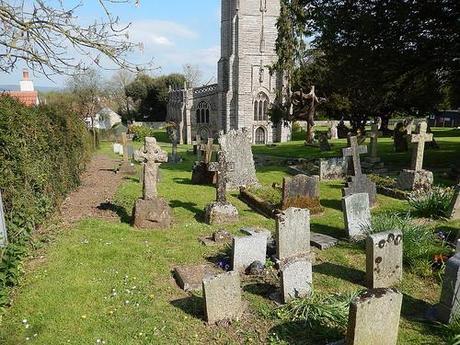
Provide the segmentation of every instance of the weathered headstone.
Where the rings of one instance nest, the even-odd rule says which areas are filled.
[[[437,309],[438,311],[438,319],[444,323],[450,323],[460,316],[460,254],[457,253],[448,260],[446,266],[443,281],[440,302]]]
[[[209,138],[207,144],[201,144],[198,148],[199,156],[199,160],[195,162],[192,171],[192,184],[215,184],[217,179],[217,175],[215,171],[209,171],[209,165],[211,162],[214,150],[213,138]]]
[[[343,190],[343,196],[349,196],[353,194],[362,193],[367,193],[369,200],[370,207],[375,205],[376,201],[376,196],[377,192],[375,183],[369,180],[366,175],[362,173],[361,165],[360,154],[367,153],[367,146],[358,146],[358,140],[356,136],[349,137],[351,147],[343,149],[343,156],[352,158],[353,175],[348,179],[346,187]]]
[[[5,220],[4,213],[3,201],[1,191],[0,192],[0,248],[3,247],[4,247],[8,244],[8,240],[6,224]]]
[[[136,175],[137,173],[135,166],[130,162],[129,154],[128,141],[127,134],[123,132],[121,135],[122,144],[123,160],[123,161],[118,170],[118,172],[127,175]]]
[[[198,156],[200,149],[201,141],[201,137],[200,135],[196,135],[196,137],[194,141],[193,142],[193,152],[196,156],[197,154],[197,160],[200,161],[201,159],[201,151],[199,156]]]
[[[345,221],[346,228],[348,235],[351,239],[362,239],[366,235],[365,230],[370,225],[371,221],[371,215],[368,195],[365,193],[358,193],[343,197],[342,201],[344,217]]]
[[[276,232],[277,256],[282,261],[294,256],[308,255],[310,252],[310,213],[308,209],[290,208],[278,214],[276,223],[277,227]]]
[[[174,268],[174,276],[179,287],[185,291],[196,291],[202,289],[202,283],[203,279],[211,278],[212,277],[219,273],[219,270],[213,266],[209,264],[202,264],[204,265],[179,266]]]
[[[377,289],[365,291],[352,302],[350,306],[346,345],[396,345],[397,343],[399,326],[403,295],[395,289]]]
[[[248,187],[259,184],[256,175],[256,171],[252,151],[252,141],[251,134],[247,129],[240,130],[232,130],[225,134],[221,133],[219,140],[221,146],[221,150],[227,162],[234,162],[234,171],[229,172],[227,184],[229,189],[238,189],[241,187]]]
[[[338,125],[337,121],[331,121],[331,126],[329,132],[330,137],[332,140],[336,140],[340,138],[338,136],[338,132],[337,125]]]
[[[321,133],[319,136],[319,145],[320,151],[324,152],[331,151],[331,146],[328,140],[327,135],[326,133]]]
[[[399,231],[390,231],[386,232],[373,234],[368,236],[366,240],[366,269],[367,285],[369,289],[382,288],[389,288],[394,286],[401,281],[403,272],[403,242],[402,233]]]
[[[205,219],[208,224],[221,224],[230,223],[238,221],[239,217],[238,211],[235,206],[228,202],[226,196],[228,173],[234,170],[233,162],[227,162],[222,152],[219,152],[218,157],[218,162],[209,163],[208,171],[214,171],[217,173],[216,194],[216,202],[213,203],[207,206],[205,210]]]
[[[143,229],[162,228],[168,228],[171,224],[171,210],[167,202],[162,198],[158,197],[157,188],[157,182],[160,164],[168,160],[167,153],[163,151],[157,143],[155,138],[146,136],[145,140],[144,151],[137,154],[144,159],[143,197],[137,200],[133,211],[134,225],[139,228]]]
[[[417,134],[411,136],[411,142],[413,146],[411,169],[404,169],[398,177],[397,186],[403,190],[407,190],[430,189],[433,183],[433,174],[431,171],[423,170],[423,163],[425,147],[425,143],[433,141],[433,134],[427,134],[427,123],[423,121],[417,125]]]
[[[258,261],[265,265],[266,260],[267,248],[267,235],[262,233],[243,237],[233,237],[232,254],[232,269],[236,271],[242,270],[246,270],[253,262]]]
[[[298,298],[303,298],[310,295],[312,292],[313,282],[312,263],[308,258],[302,257],[300,258],[296,258],[291,261],[283,263],[281,269],[281,281],[282,299],[284,303],[287,303],[293,299]]]
[[[319,171],[320,180],[327,180],[340,179],[344,178],[347,174],[348,166],[348,159],[341,157],[334,157],[332,158],[321,158],[320,161],[320,173]]]
[[[309,209],[312,214],[320,213],[322,209],[320,202],[319,176],[310,176],[299,174],[292,178],[286,177],[283,179],[282,196],[282,209],[286,209],[291,207],[304,208]]]
[[[456,220],[460,219],[460,185],[457,185],[454,190],[454,195],[450,206],[449,213],[451,219],[455,219]]]
[[[405,127],[403,122],[398,122],[395,127],[393,132],[394,146],[395,152],[404,152],[408,151],[408,145],[407,132],[406,127]]]
[[[172,148],[172,152],[170,157],[168,160],[170,163],[175,164],[180,163],[181,159],[178,154],[177,150],[179,141],[179,136],[178,129],[175,127],[169,127],[168,130],[169,139],[171,140]]]
[[[373,123],[371,127],[371,131],[367,133],[367,137],[371,138],[370,139],[370,156],[366,158],[369,162],[374,163],[380,162],[380,158],[378,156],[378,138],[382,136],[384,134],[383,133],[379,131],[379,126],[377,123]]]
[[[220,321],[226,321],[237,320],[241,315],[243,311],[243,307],[241,295],[241,290],[239,274],[235,271],[224,273],[211,278],[207,278],[203,280],[203,294],[205,306],[205,317],[208,324],[214,324]]]

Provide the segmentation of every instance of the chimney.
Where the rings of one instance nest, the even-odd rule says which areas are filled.
[[[34,87],[33,83],[30,79],[29,73],[28,69],[23,69],[23,78],[20,82],[20,91],[28,92],[33,91],[34,91]]]
[[[28,69],[23,69],[23,80],[27,80],[31,79],[29,77],[29,73]]]

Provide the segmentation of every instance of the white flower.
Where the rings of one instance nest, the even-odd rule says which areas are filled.
[[[28,323],[27,319],[23,319],[22,322],[23,324],[27,324]]]

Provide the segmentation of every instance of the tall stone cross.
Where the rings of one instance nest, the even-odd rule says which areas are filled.
[[[346,157],[352,157],[353,166],[354,172],[354,176],[361,176],[362,174],[360,156],[360,154],[364,154],[367,153],[367,146],[359,146],[358,143],[358,138],[355,136],[351,136],[350,139],[350,147],[348,148],[344,148],[343,151],[343,156]]]
[[[371,132],[367,133],[367,137],[371,138],[370,149],[371,158],[375,158],[374,159],[378,157],[377,150],[378,152],[378,145],[377,147],[378,142],[378,138],[382,136],[383,134],[382,132],[377,129],[379,129],[379,124],[377,123],[371,125]]]
[[[138,153],[139,157],[144,161],[143,195],[144,200],[151,200],[157,197],[157,187],[158,171],[160,164],[168,161],[168,157],[167,153],[160,148],[156,141],[155,137],[146,137],[143,151]]]
[[[200,151],[204,152],[204,161],[207,165],[208,164],[211,162],[213,150],[214,141],[212,138],[208,138],[208,140],[206,144],[201,144],[200,149]]]
[[[4,247],[8,244],[7,231],[4,215],[4,211],[2,197],[1,190],[0,193],[0,248]]]
[[[124,162],[128,162],[129,159],[128,154],[128,144],[127,133],[122,132],[124,133],[121,134],[121,138],[123,149],[123,160]]]
[[[421,122],[418,126],[418,134],[413,134],[411,137],[411,143],[416,145],[413,146],[412,159],[411,169],[415,171],[421,171],[423,168],[423,161],[424,157],[425,143],[433,141],[433,134],[427,134],[427,122]]]
[[[223,204],[227,203],[226,195],[227,183],[227,173],[234,170],[234,162],[226,162],[224,155],[221,151],[218,154],[218,162],[213,162],[209,163],[208,170],[212,172],[217,172],[216,195],[216,201]]]

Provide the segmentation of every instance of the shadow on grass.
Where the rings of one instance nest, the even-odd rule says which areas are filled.
[[[243,291],[266,298],[268,298],[271,293],[276,292],[277,288],[275,285],[267,283],[253,283],[247,285],[243,287]]]
[[[231,259],[232,249],[230,244],[227,244],[226,246],[219,250],[221,251],[219,252],[207,257],[206,258],[207,261],[215,265],[217,265],[220,263],[226,263],[230,265],[231,265]]]
[[[174,183],[186,185],[196,185],[194,184],[193,184],[190,178],[173,178]]]
[[[140,178],[138,177],[126,176],[122,178],[124,179],[124,180],[136,183],[140,183]]]
[[[101,171],[111,172],[115,173],[116,171],[116,170],[114,167],[113,169],[107,168],[102,168],[98,170]]]
[[[365,272],[352,268],[348,267],[327,262],[314,266],[313,267],[313,272],[322,274],[351,282],[352,283],[361,285],[365,286]]]
[[[204,223],[205,219],[205,213],[203,209],[198,208],[196,203],[190,202],[185,202],[178,200],[170,200],[169,205],[173,208],[182,208],[187,210],[195,214],[195,218],[198,222],[203,223]]]
[[[195,318],[203,320],[204,318],[204,313],[203,298],[193,295],[192,296],[180,299],[175,300],[170,302],[173,306],[179,309]]]
[[[323,207],[334,209],[340,211],[342,211],[342,201],[337,199],[321,199],[321,201],[320,202]]]
[[[344,334],[339,330],[335,328],[329,328],[320,324],[315,324],[311,325],[304,321],[289,321],[280,324],[270,329],[268,333],[269,337],[266,343],[280,343],[310,345],[327,344],[344,338]]]
[[[127,213],[126,209],[123,207],[119,205],[114,204],[110,202],[105,202],[96,207],[98,208],[97,209],[104,211],[111,211],[117,214],[117,215],[122,223],[131,224],[132,222],[132,215]]]

